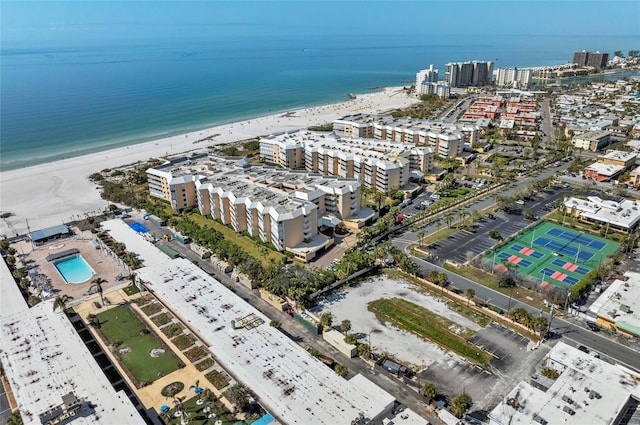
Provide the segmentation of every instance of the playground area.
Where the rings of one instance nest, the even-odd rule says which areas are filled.
[[[510,269],[531,277],[540,283],[543,287],[551,285],[555,287],[571,286],[577,283],[589,272],[598,268],[602,261],[606,256],[616,252],[620,248],[618,243],[559,225],[548,222],[543,222],[497,249],[491,252],[485,257],[485,261],[491,262],[495,271],[506,271]]]

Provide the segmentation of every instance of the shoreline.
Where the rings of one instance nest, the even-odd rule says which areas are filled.
[[[356,99],[330,104],[290,110],[247,120],[230,123],[154,140],[26,167],[0,172],[1,206],[2,212],[12,212],[13,216],[0,220],[0,235],[11,237],[47,227],[66,223],[101,210],[107,206],[107,201],[101,199],[97,185],[87,179],[92,173],[133,164],[137,162],[194,151],[206,151],[209,146],[234,142],[255,137],[327,123],[345,115],[362,112],[377,113],[408,106],[419,101],[417,98],[408,96],[401,92],[402,86],[386,88],[378,92],[358,94]],[[209,136],[212,140],[201,141]]]

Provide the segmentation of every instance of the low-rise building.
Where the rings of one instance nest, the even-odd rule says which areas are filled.
[[[167,260],[165,264],[136,270],[138,285],[144,289],[148,289],[184,323],[188,323],[191,330],[206,344],[206,348],[220,366],[250,389],[262,406],[280,422],[294,424],[334,424],[338,418],[340,423],[380,423],[383,417],[389,415],[394,405],[394,398],[379,387],[360,375],[347,380],[340,377],[322,362],[308,353],[298,344],[277,329],[269,325],[269,319],[223,285],[186,259]]]
[[[635,228],[640,220],[640,210],[639,201],[635,201],[624,199],[619,202],[604,200],[596,196],[590,196],[585,199],[571,197],[567,198],[564,202],[566,213],[587,222],[606,225],[608,230],[613,230],[629,232]]]
[[[609,150],[603,155],[599,155],[597,158],[597,162],[610,165],[614,165],[623,167],[626,171],[636,164],[637,152],[630,152],[614,150]]]
[[[587,177],[597,181],[603,182],[607,182],[613,179],[619,175],[624,172],[624,167],[616,165],[608,165],[600,162],[596,162],[584,168],[584,173]]]
[[[547,381],[548,388],[540,380],[536,380],[535,385],[525,381],[520,382],[489,414],[490,425],[519,424],[532,424],[549,425],[559,423],[570,425],[612,425],[637,423],[640,419],[640,411],[636,408],[640,403],[640,374],[620,365],[613,365],[592,356],[562,342],[558,342],[551,350],[545,360],[546,366],[559,372],[559,377],[554,381]]]
[[[0,288],[2,295],[0,314],[0,358],[6,377],[24,424],[35,425],[73,422],[73,424],[112,424],[114,420],[129,424],[144,424],[145,422],[124,390],[115,390],[94,358],[82,341],[69,319],[62,311],[53,309],[54,300],[43,301],[30,309],[25,302],[4,261],[0,261]]]
[[[640,337],[640,273],[632,272],[624,272],[625,280],[616,279],[597,299],[591,306],[590,311],[596,316],[596,322],[607,329],[612,330],[629,337],[636,338]]]
[[[602,149],[610,144],[610,133],[606,131],[590,131],[574,136],[572,140],[572,143],[575,148],[582,149],[595,152]]]

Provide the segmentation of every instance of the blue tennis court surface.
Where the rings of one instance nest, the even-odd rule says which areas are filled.
[[[518,252],[520,252],[524,247],[520,245],[516,244],[512,244],[510,248]]]
[[[541,268],[540,272],[543,276],[548,277],[550,277],[554,272],[555,274],[555,270],[546,267],[542,269]]]
[[[526,268],[531,266],[533,263],[530,261],[525,259],[521,259],[520,261],[516,263],[518,266]]]
[[[564,244],[555,240],[550,239],[545,237],[539,237],[534,240],[534,244],[542,247],[550,249],[560,254],[567,255],[575,258],[577,254],[578,260],[587,261],[592,258],[594,254],[592,252],[581,249],[578,253],[578,249],[572,246]]]
[[[503,251],[497,255],[498,258],[503,259],[510,258],[511,256],[511,255]]]
[[[563,282],[567,283],[571,285],[578,283],[578,279],[574,278],[570,276],[566,276],[563,280]]]
[[[147,233],[148,231],[148,230],[145,226],[140,223],[136,222],[134,222],[128,225],[137,232],[142,233]]]
[[[579,244],[587,246],[594,249],[599,250],[606,246],[606,243],[596,240],[585,235],[582,235],[576,232],[569,231],[558,228],[552,228],[545,233],[559,238],[569,242],[573,242]]]
[[[544,255],[542,252],[534,251],[536,252],[531,253],[529,256],[534,258],[535,259],[539,259],[545,256]]]

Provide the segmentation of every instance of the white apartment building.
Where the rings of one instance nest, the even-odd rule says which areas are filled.
[[[333,129],[336,136],[347,137],[372,138],[380,140],[386,140],[399,143],[410,143],[418,147],[423,146],[432,148],[435,155],[450,158],[460,157],[465,143],[471,144],[479,139],[479,126],[475,124],[459,123],[447,123],[439,121],[430,121],[405,118],[395,118],[391,116],[356,114],[343,117],[333,122]]]
[[[533,75],[533,69],[504,68],[498,68],[496,72],[496,85],[499,87],[512,87],[518,89],[526,89],[531,86]]]
[[[418,147],[412,144],[384,140],[351,138],[336,138],[335,136],[299,130],[270,136],[260,141],[261,152],[282,151],[289,149],[304,150],[303,166],[306,170],[316,173],[344,178],[354,178],[367,187],[385,192],[393,188],[400,188],[406,185],[411,177],[420,178],[433,168],[434,150],[429,147]],[[433,137],[438,137],[434,132]]]
[[[424,82],[437,82],[438,78],[439,70],[434,68],[432,63],[428,69],[420,70],[416,75],[416,81],[415,86],[417,90]]]
[[[356,180],[322,176],[302,171],[295,171],[265,166],[252,166],[246,160],[226,159],[214,156],[201,155],[197,157],[175,159],[159,166],[147,170],[151,195],[171,202],[175,212],[187,207],[196,206],[201,214],[210,216],[232,226],[236,232],[245,232],[275,246],[279,250],[292,249],[323,237],[317,230],[322,225],[334,226],[336,222],[357,215],[360,211],[360,182]],[[176,188],[186,191],[178,196]],[[180,196],[178,203],[173,199]]]
[[[419,95],[431,94],[435,94],[440,97],[444,98],[448,98],[450,95],[451,88],[449,84],[423,81],[421,85],[416,87],[417,93]]]

